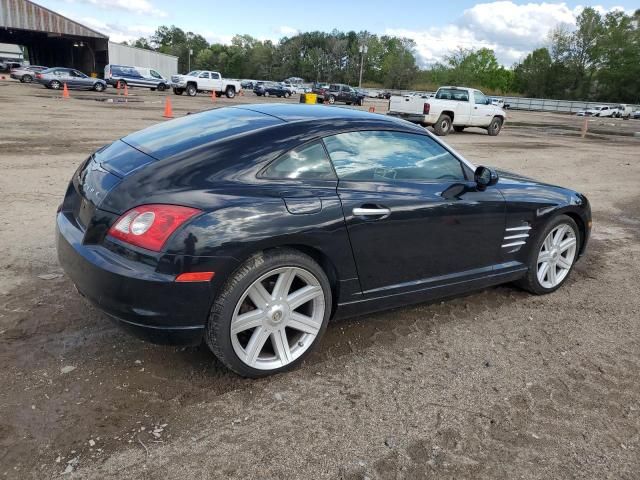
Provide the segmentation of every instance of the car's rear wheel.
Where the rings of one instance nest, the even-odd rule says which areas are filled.
[[[53,80],[49,83],[49,87],[52,89],[57,90],[61,88],[61,83],[57,80]]]
[[[30,75],[26,74],[22,76],[21,81],[23,83],[30,83],[33,81],[33,77]]]
[[[503,124],[503,120],[499,117],[494,117],[492,120],[490,125],[487,130],[489,135],[492,136],[497,136],[500,132]]]
[[[197,92],[197,89],[195,85],[191,84],[186,87],[186,91],[187,95],[192,97],[196,96]]]
[[[242,376],[259,377],[290,369],[300,364],[322,337],[329,319],[332,301],[330,284],[323,269],[310,257],[295,250],[277,249],[253,256],[234,272],[213,305],[206,329],[206,342],[217,357],[229,368]]]
[[[226,97],[230,99],[235,97],[236,95],[236,91],[234,87],[230,86],[228,87],[227,88],[225,92],[226,96]]]
[[[535,294],[544,294],[553,292],[561,286],[567,279],[577,258],[580,241],[580,234],[577,225],[573,219],[565,215],[559,215],[550,221],[536,238],[529,261],[529,270],[526,276],[517,283],[523,288]]]
[[[436,135],[441,136],[446,136],[449,132],[451,128],[452,122],[451,117],[445,114],[441,114],[437,121],[433,127]]]

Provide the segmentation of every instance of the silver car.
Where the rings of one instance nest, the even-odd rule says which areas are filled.
[[[11,69],[10,72],[10,77],[18,80],[23,83],[31,83],[35,78],[36,74],[42,71],[47,69],[49,67],[29,65]]]
[[[69,89],[88,89],[100,92],[104,91],[107,87],[107,83],[101,79],[90,77],[79,71],[74,69],[68,68],[55,67],[44,70],[36,75],[36,81],[48,88],[57,90],[62,88],[65,83]]]

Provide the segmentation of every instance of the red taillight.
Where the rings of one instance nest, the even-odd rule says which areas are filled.
[[[40,73],[36,73],[35,77],[39,79],[43,78],[42,77],[42,74]]]
[[[423,108],[423,114],[428,115],[430,111],[430,104],[428,103],[424,103]]]
[[[109,230],[108,234],[127,243],[141,247],[149,250],[160,251],[166,241],[176,229],[189,219],[202,211],[194,208],[172,205],[152,204],[139,206],[128,211],[119,218]]]

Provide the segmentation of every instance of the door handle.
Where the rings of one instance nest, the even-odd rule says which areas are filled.
[[[365,208],[357,207],[352,210],[354,216],[383,216],[388,215],[392,212],[387,208]]]

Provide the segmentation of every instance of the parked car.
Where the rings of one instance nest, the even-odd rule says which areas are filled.
[[[614,117],[617,111],[616,107],[612,107],[605,105],[595,105],[597,106],[590,107],[586,109],[581,110],[576,113],[577,116],[582,116],[605,117]]]
[[[233,98],[241,91],[242,87],[240,81],[224,79],[220,73],[212,71],[196,70],[184,75],[174,75],[171,79],[174,94],[181,95],[185,92],[190,96],[195,96],[199,91],[214,92],[218,95],[224,94],[229,98]]]
[[[298,92],[298,87],[293,84],[285,81],[281,83],[282,86],[289,91],[291,95],[297,94]]]
[[[25,66],[24,62],[20,62],[13,60],[3,60],[0,64],[0,71],[9,72],[13,69],[18,68]]]
[[[122,88],[125,84],[128,86],[148,88],[153,91],[163,91],[169,88],[170,81],[162,76],[158,71],[145,67],[130,66],[109,64],[104,68],[104,77],[107,83],[115,87],[119,84]]]
[[[631,117],[631,118],[636,119],[640,119],[640,110],[639,110],[632,112]]]
[[[49,67],[41,66],[36,66],[31,65],[10,69],[10,78],[16,79],[23,83],[31,83],[35,78],[36,73],[42,72],[42,71],[47,69]]]
[[[324,101],[330,104],[333,104],[337,102],[341,102],[349,105],[353,104],[358,105],[362,105],[364,101],[365,95],[362,93],[358,93],[354,88],[344,84],[331,84],[328,89],[324,91],[323,96]]]
[[[241,82],[241,86],[244,90],[245,89],[253,90],[254,87],[256,82],[252,80],[244,80],[242,81]]]
[[[452,128],[457,132],[461,132],[467,127],[473,126],[487,129],[489,135],[498,135],[506,118],[504,110],[492,104],[490,98],[479,91],[471,88],[447,86],[438,89],[434,98],[408,95],[391,97],[388,115],[394,116],[417,123],[423,126],[433,126],[435,133],[440,136],[446,136]]]
[[[276,83],[265,86],[263,90],[263,96],[276,96],[279,98],[289,98],[292,94],[291,90],[285,84],[279,83]]]
[[[35,74],[36,81],[48,88],[57,90],[62,88],[66,84],[69,89],[85,89],[94,90],[98,92],[102,92],[107,88],[107,84],[104,80],[87,76],[87,75],[77,70],[69,68],[53,67],[55,68],[49,68]]]
[[[615,107],[615,111],[613,115],[614,117],[628,119],[631,115],[633,110],[631,106],[627,104],[620,104]]]
[[[253,92],[258,96],[263,96],[267,87],[271,85],[271,82],[257,81],[253,89]]]
[[[56,217],[58,259],[78,291],[128,330],[158,342],[177,344],[200,344],[203,340],[226,366],[243,376],[258,377],[298,366],[319,342],[330,320],[446,297],[512,281],[536,295],[554,292],[566,282],[578,258],[585,252],[592,226],[588,199],[578,192],[471,163],[421,127],[386,116],[348,109],[296,104],[262,104],[214,109],[165,122],[124,137],[90,155],[74,173]]]

